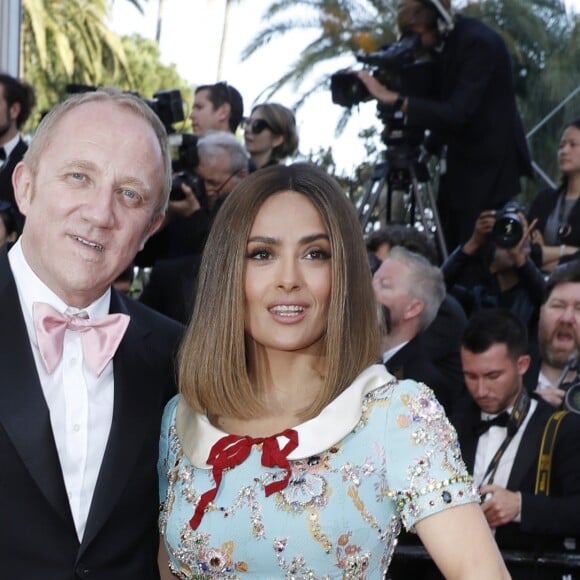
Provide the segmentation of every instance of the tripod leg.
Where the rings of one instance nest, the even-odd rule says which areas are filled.
[[[366,188],[365,193],[367,202],[359,206],[359,220],[363,231],[365,231],[373,211],[377,205],[380,198],[380,195],[385,185],[386,177],[384,175],[378,180],[371,178]]]
[[[428,201],[433,214],[433,220],[435,224],[435,234],[441,257],[444,261],[447,258],[448,254],[438,213],[434,200],[432,189],[430,181],[426,181],[424,185],[427,191],[427,201]],[[410,169],[410,173],[414,199],[419,210],[422,224],[427,233],[429,229],[425,213],[425,206],[419,190],[419,184],[415,170],[412,166]]]
[[[426,184],[428,200],[433,212],[433,218],[435,223],[436,229],[435,233],[437,237],[438,243],[440,250],[442,260],[445,260],[448,256],[448,252],[438,211],[434,198],[432,186],[429,180]]]

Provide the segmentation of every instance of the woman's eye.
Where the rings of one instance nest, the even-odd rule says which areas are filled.
[[[307,259],[322,260],[326,260],[330,258],[330,253],[326,251],[319,248],[315,248],[308,251],[306,255]]]
[[[265,260],[271,257],[271,253],[269,250],[265,249],[255,249],[247,254],[248,259],[259,260]]]

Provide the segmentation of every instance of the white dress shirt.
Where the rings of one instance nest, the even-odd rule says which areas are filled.
[[[484,476],[487,469],[493,458],[507,435],[507,427],[503,427],[494,425],[479,437],[476,452],[474,466],[474,481],[478,487],[487,483],[487,478],[484,482]],[[530,407],[525,418],[499,460],[493,483],[506,488],[515,458],[518,449],[527,425],[537,406],[537,401],[530,399]],[[481,419],[486,420],[492,420],[496,415],[481,412]],[[506,412],[511,413],[512,408],[508,408]],[[519,517],[515,521],[519,521]]]
[[[68,330],[65,333],[62,358],[52,374],[47,373],[39,351],[32,316],[32,302],[46,302],[61,313],[76,314],[81,310],[69,307],[38,278],[26,261],[18,240],[8,254],[18,293],[43,393],[49,410],[52,429],[73,517],[79,540],[82,540],[92,499],[110,431],[113,413],[114,391],[113,362],[109,362],[99,377],[93,375],[83,362],[80,332]],[[109,314],[110,294],[110,290],[82,311],[92,318],[98,318]]]

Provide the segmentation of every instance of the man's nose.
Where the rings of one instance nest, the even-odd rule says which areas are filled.
[[[99,188],[85,205],[83,214],[85,218],[97,227],[106,228],[112,227],[115,219],[114,212],[115,193],[109,186],[104,186]]]

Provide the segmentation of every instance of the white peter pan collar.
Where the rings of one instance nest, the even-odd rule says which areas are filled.
[[[304,459],[323,452],[341,440],[352,431],[361,418],[363,397],[367,394],[391,381],[395,378],[385,369],[384,365],[376,364],[364,370],[345,391],[334,400],[317,416],[293,428],[298,434],[299,446],[287,458],[293,460]],[[205,415],[200,414],[190,409],[181,397],[176,412],[176,427],[184,453],[195,468],[210,469],[206,461],[214,444],[228,434],[213,426]],[[279,437],[280,448],[286,443],[285,437]]]

